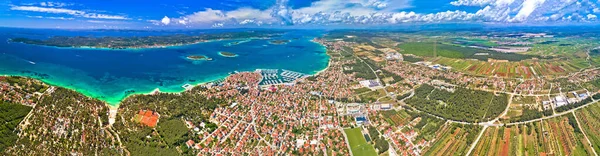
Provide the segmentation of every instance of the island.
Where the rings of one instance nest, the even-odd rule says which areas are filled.
[[[245,39],[253,37],[257,37],[264,38],[281,36],[282,33],[278,31],[245,31],[247,32],[207,33],[198,35],[180,34],[157,36],[144,36],[140,37],[136,36],[128,37],[106,36],[102,37],[84,36],[53,36],[44,40],[29,38],[18,37],[9,39],[10,42],[57,47],[83,48],[106,49],[130,49],[153,48],[162,48],[170,46],[177,46],[186,45],[218,40],[222,40]],[[241,41],[235,44],[243,43]]]
[[[252,41],[254,39],[245,39],[247,40],[237,41],[225,44],[224,46],[232,46],[237,45],[248,42]]]
[[[238,55],[234,53],[222,51],[218,53],[220,54],[219,55],[226,57],[237,57]]]
[[[268,42],[271,44],[276,44],[277,45],[286,44],[290,42],[290,40],[272,40]]]
[[[207,60],[209,61],[213,59],[203,55],[191,55],[186,57],[187,59],[196,61],[203,60]]]

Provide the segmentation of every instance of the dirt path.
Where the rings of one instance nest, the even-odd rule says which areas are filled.
[[[576,120],[578,126],[581,132],[584,136],[584,137],[586,140],[591,150],[594,154],[594,155],[598,155],[592,145],[593,145],[589,139],[588,138],[588,137],[582,128],[579,120],[577,117],[575,112],[572,112],[572,113]]]
[[[475,148],[477,144],[485,132],[488,127],[489,126],[484,126],[480,133],[476,139],[472,144],[466,155],[469,156],[474,148]]]

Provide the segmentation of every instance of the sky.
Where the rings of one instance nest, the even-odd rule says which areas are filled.
[[[118,29],[161,29],[206,28],[273,27],[312,27],[316,28],[339,27],[351,27],[390,26],[406,24],[453,23],[487,24],[492,25],[558,25],[581,24],[595,24],[599,23],[597,16],[600,15],[600,0],[194,0],[64,0],[42,1],[18,0],[0,0],[0,26],[7,27],[47,28]]]

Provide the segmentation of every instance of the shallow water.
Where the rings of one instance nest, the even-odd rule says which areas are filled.
[[[122,36],[165,35],[171,32],[123,32],[39,30],[0,28],[0,75],[9,75],[24,76],[39,79],[50,84],[72,89],[91,97],[97,98],[115,106],[130,94],[137,94],[148,93],[157,88],[164,92],[181,92],[183,84],[197,84],[223,78],[233,71],[253,71],[260,68],[279,69],[285,69],[308,74],[313,74],[325,68],[329,59],[325,52],[325,47],[311,41],[314,37],[318,37],[322,33],[311,31],[291,30],[282,37],[272,39],[288,39],[293,42],[282,45],[275,45],[269,44],[267,39],[253,40],[235,45],[227,45],[229,43],[245,39],[217,41],[175,47],[148,49],[113,50],[70,48],[61,48],[5,42],[8,38],[17,37],[44,38],[54,35],[61,36],[86,35],[103,36]],[[204,55],[213,59],[210,61],[192,61],[185,58],[189,55]],[[238,54],[238,57],[226,57],[218,55],[220,50]]]

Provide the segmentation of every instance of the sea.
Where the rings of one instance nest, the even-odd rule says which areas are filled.
[[[128,37],[135,36],[149,36],[182,34],[195,35],[209,33],[219,33],[225,31],[250,31],[246,29],[234,30],[153,31],[95,30],[22,29],[18,28],[0,28],[0,75],[27,77],[37,79],[49,84],[74,90],[90,97],[104,101],[112,106],[118,106],[121,101],[133,94],[144,94],[149,93],[158,88],[162,92],[168,92],[175,93],[184,91],[183,85],[188,84],[195,85],[225,78],[233,72],[253,71],[257,69],[283,69],[308,74],[314,74],[326,68],[329,60],[325,47],[310,40],[321,36],[323,32],[312,30],[284,30],[284,36],[267,39],[242,39],[214,41],[188,45],[159,48],[115,50],[107,49],[79,48],[65,48],[9,42],[9,38],[23,37],[37,39],[44,39],[54,36],[89,36],[93,37],[114,36]],[[187,59],[188,55],[203,55],[213,59],[195,61]],[[219,55],[220,51],[232,52],[238,55],[237,57],[226,57]],[[291,40],[286,44],[277,45],[268,43],[272,40]]]

